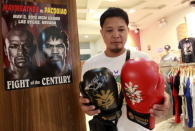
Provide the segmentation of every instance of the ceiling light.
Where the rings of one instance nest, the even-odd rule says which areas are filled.
[[[95,13],[97,11],[93,9],[88,9],[88,12],[91,13]]]
[[[104,0],[110,2],[116,2],[120,0],[118,0]]]
[[[84,35],[84,38],[88,38],[89,36],[88,35]]]
[[[128,12],[131,13],[135,13],[137,11],[134,9],[129,9]]]
[[[162,18],[157,22],[159,22],[159,26],[162,27],[166,25],[167,25],[167,21],[166,18]]]

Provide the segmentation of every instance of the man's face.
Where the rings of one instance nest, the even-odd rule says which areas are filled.
[[[62,39],[50,38],[49,40],[44,43],[43,48],[43,52],[45,55],[48,61],[59,66],[63,66],[64,64],[64,62],[66,54],[66,49],[65,44]]]
[[[110,50],[108,51],[117,53],[121,51],[123,48],[124,50],[124,46],[126,42],[128,33],[128,29],[127,25],[123,19],[119,17],[111,17],[106,19],[102,28],[101,31],[102,36],[106,45],[106,50]]]
[[[8,59],[10,63],[11,69],[13,70],[17,68],[21,68],[29,66],[31,62],[31,60],[33,53],[33,43],[31,43],[29,42],[26,34],[21,35],[15,34],[13,33],[6,41],[5,52],[8,57]]]

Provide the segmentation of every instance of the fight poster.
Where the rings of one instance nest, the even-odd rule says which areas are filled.
[[[3,51],[4,83],[6,90],[11,90],[27,88],[36,87],[49,86],[63,84],[68,84],[72,82],[72,61],[70,53],[70,48],[71,44],[69,40],[68,27],[68,17],[69,13],[66,5],[61,5],[49,4],[33,2],[20,2],[22,1],[15,2],[11,2],[7,1],[2,2],[1,6],[2,36]]]

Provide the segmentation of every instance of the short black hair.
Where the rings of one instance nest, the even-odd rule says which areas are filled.
[[[66,33],[58,27],[54,26],[51,26],[46,28],[39,34],[39,38],[38,42],[39,44],[39,48],[41,51],[43,46],[42,45],[51,38],[53,39],[57,38],[55,39],[62,39],[67,49],[68,47],[68,37]]]
[[[33,35],[28,29],[24,27],[17,26],[13,28],[12,28],[6,36],[7,39],[10,40],[10,37],[14,35],[21,36],[22,36],[26,35],[27,37],[27,41],[31,43],[32,45],[33,43],[34,38]]]
[[[126,23],[128,27],[129,21],[128,15],[123,9],[115,7],[111,7],[109,8],[101,15],[100,20],[100,26],[103,27],[103,25],[106,19],[110,17],[121,17]]]

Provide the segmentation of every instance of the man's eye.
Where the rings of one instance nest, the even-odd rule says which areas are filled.
[[[23,47],[26,48],[31,48],[32,47],[31,44],[24,44]]]
[[[112,32],[112,30],[106,30],[106,32]]]
[[[52,48],[52,45],[48,44],[45,44],[45,47],[48,48]]]
[[[13,44],[9,45],[9,47],[10,48],[15,49],[13,48],[18,48],[18,44]]]
[[[59,48],[64,48],[64,44],[63,43],[61,44],[55,46]]]
[[[126,29],[119,29],[120,32],[122,32]]]

